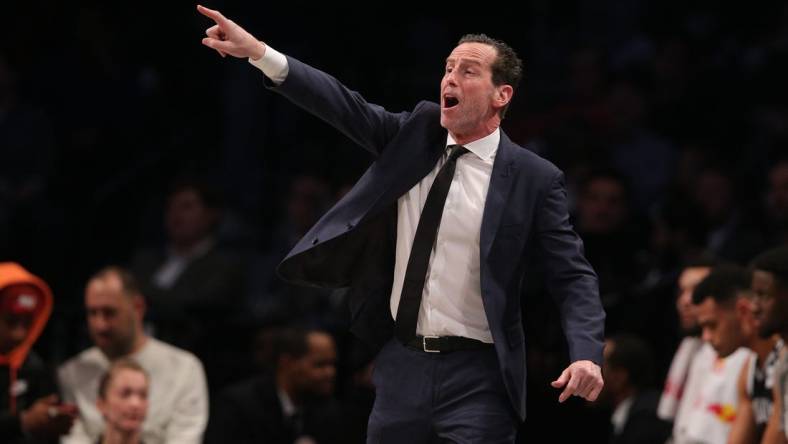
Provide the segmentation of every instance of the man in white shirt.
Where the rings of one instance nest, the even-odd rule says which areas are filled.
[[[702,261],[686,265],[678,276],[676,306],[681,331],[685,335],[675,353],[668,372],[659,404],[657,413],[660,418],[667,421],[674,421],[676,416],[679,404],[686,391],[686,384],[688,379],[690,364],[703,344],[700,337],[695,306],[692,302],[692,295],[695,287],[710,273],[712,266],[716,264],[712,261]]]
[[[169,443],[201,443],[208,416],[208,403],[207,386],[202,365],[192,354],[147,336],[143,330],[145,303],[131,274],[122,268],[108,267],[99,272],[90,279],[85,290],[85,302],[89,333],[95,345],[67,361],[58,370],[58,381],[64,400],[75,403],[79,409],[79,417],[69,435],[61,440],[67,444],[91,444],[97,442],[103,431],[104,423],[96,405],[100,378],[109,368],[111,361],[121,357],[128,357],[139,363],[148,372],[150,383],[150,394],[148,414],[143,426],[142,439],[146,444]]]
[[[582,243],[569,223],[564,175],[556,166],[512,142],[499,127],[521,75],[523,65],[511,47],[485,35],[465,35],[447,58],[440,88],[440,104],[423,100],[410,112],[392,113],[365,100],[332,77],[274,50],[216,11],[198,6],[198,11],[215,21],[202,43],[224,55],[246,58],[264,73],[272,89],[338,129],[377,157],[363,177],[300,241],[277,268],[281,277],[292,283],[329,288],[350,287],[351,331],[379,351],[375,361],[376,399],[368,428],[368,442],[514,442],[518,419],[525,418],[525,350],[522,317],[523,283],[539,265],[544,269],[548,291],[560,308],[571,363],[551,385],[562,390],[559,402],[573,395],[594,401],[603,385],[599,364],[602,360],[604,315],[599,299],[597,276],[582,254]]]

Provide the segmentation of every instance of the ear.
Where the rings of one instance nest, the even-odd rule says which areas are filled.
[[[145,312],[147,307],[146,304],[145,299],[142,295],[138,294],[133,296],[132,301],[132,305],[134,310],[138,315],[140,319],[144,319]]]
[[[285,353],[284,353],[279,356],[279,357],[276,364],[277,364],[277,369],[289,369],[292,365],[294,361],[293,357]]]
[[[510,103],[513,96],[513,87],[509,85],[505,84],[496,87],[496,92],[494,98],[494,105],[497,109],[501,109]]]
[[[96,406],[99,412],[104,416],[106,405],[105,401],[101,398],[99,396],[96,400]]]
[[[752,313],[752,301],[745,297],[737,297],[734,308],[738,318],[745,318],[749,317]]]

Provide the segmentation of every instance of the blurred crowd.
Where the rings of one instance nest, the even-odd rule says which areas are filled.
[[[34,348],[43,368],[58,369],[61,401],[41,405],[42,416],[74,417],[69,405],[90,409],[94,424],[78,415],[80,428],[94,443],[108,414],[96,410],[99,374],[109,370],[109,357],[158,346],[151,354],[169,356],[168,372],[185,372],[194,392],[181,394],[194,415],[179,427],[205,429],[213,402],[231,405],[206,436],[220,442],[245,419],[243,393],[258,390],[269,400],[283,399],[271,381],[295,377],[295,393],[332,395],[312,424],[340,424],[331,414],[350,420],[343,443],[363,438],[364,412],[371,406],[370,353],[348,334],[344,293],[289,286],[276,277],[275,266],[298,240],[361,174],[372,159],[336,132],[264,90],[261,75],[244,61],[224,61],[198,44],[205,25],[190,3],[72,4],[43,0],[13,3],[4,14],[14,18],[0,32],[0,261],[14,261],[48,284],[53,296]],[[284,52],[326,70],[392,112],[411,108],[418,100],[437,96],[444,58],[462,33],[481,31],[510,43],[525,60],[525,78],[502,126],[511,138],[557,164],[567,175],[574,226],[584,241],[587,257],[598,274],[608,336],[631,348],[648,350],[650,375],[638,384],[660,391],[686,331],[676,308],[682,271],[690,264],[724,263],[748,266],[759,253],[788,243],[788,44],[788,5],[779,1],[725,5],[718,2],[579,1],[528,1],[519,14],[438,15],[382,11],[370,7],[324,15],[237,2],[213,3]],[[524,309],[529,371],[529,414],[522,436],[551,436],[552,442],[577,442],[580,436],[608,436],[612,407],[590,407],[574,399],[560,408],[550,383],[567,363],[557,310],[541,288],[528,288]],[[100,396],[111,396],[114,380],[151,392],[150,409],[170,409],[175,400],[155,401],[158,371],[144,366],[114,370]],[[84,395],[63,388],[66,366],[90,366],[93,377]],[[551,429],[555,419],[585,423],[585,428]],[[290,412],[288,430],[304,427],[298,407]],[[125,316],[121,327],[106,321],[109,308]],[[312,375],[302,361],[316,352]]]

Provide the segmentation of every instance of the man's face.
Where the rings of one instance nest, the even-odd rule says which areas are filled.
[[[484,135],[485,125],[498,111],[494,106],[497,91],[492,81],[492,65],[497,55],[496,49],[490,45],[473,42],[461,44],[454,49],[447,59],[444,76],[441,82],[441,125],[456,136],[466,137],[480,135]]]
[[[298,391],[302,393],[323,396],[331,395],[334,388],[335,376],[336,352],[334,342],[330,335],[314,332],[308,335],[308,352],[299,359],[294,360],[291,368],[293,381]]]
[[[170,198],[166,212],[166,226],[168,235],[171,241],[178,245],[196,242],[209,235],[212,227],[217,217],[216,211],[205,206],[200,196],[195,190],[187,188],[176,192]]]
[[[619,182],[610,178],[600,177],[590,182],[578,203],[580,229],[585,233],[602,234],[611,233],[618,229],[624,222],[627,210],[625,199],[625,190]]]
[[[97,347],[103,351],[108,357],[113,358],[126,355],[131,352],[138,330],[138,326],[141,320],[141,315],[134,306],[133,300],[134,296],[127,295],[123,290],[120,280],[114,275],[110,275],[92,280],[88,285],[85,295],[85,302],[88,327],[91,338]]]
[[[686,333],[690,333],[697,328],[697,317],[695,311],[695,307],[692,303],[692,293],[699,282],[705,278],[710,272],[710,267],[690,267],[683,270],[679,277],[678,284],[678,295],[676,304],[680,322],[681,329]]]
[[[745,344],[744,343],[740,320],[737,316],[734,301],[730,301],[726,303],[718,303],[712,297],[707,297],[701,304],[697,305],[696,311],[698,323],[702,330],[702,334],[703,340],[710,343],[720,357],[726,357]]]
[[[752,288],[755,298],[754,308],[759,327],[759,334],[764,338],[776,333],[782,334],[787,330],[788,322],[788,303],[786,295],[784,291],[780,291],[775,278],[772,273],[760,270],[754,270],[752,280]]]
[[[769,201],[772,212],[777,219],[783,222],[788,222],[788,162],[782,162],[772,168],[769,174]]]
[[[28,335],[33,321],[33,314],[27,314],[20,315],[4,312],[0,312],[0,354],[6,354],[21,344]]]

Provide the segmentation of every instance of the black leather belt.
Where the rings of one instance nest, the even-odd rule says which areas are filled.
[[[474,339],[457,336],[418,336],[404,344],[410,348],[429,353],[445,353],[463,350],[476,350],[494,347],[492,343],[487,343]]]

